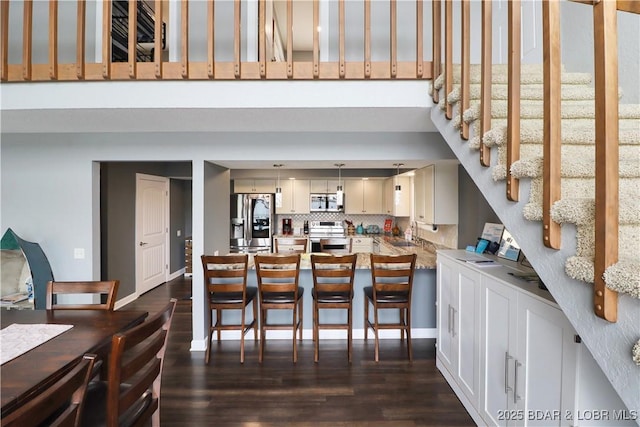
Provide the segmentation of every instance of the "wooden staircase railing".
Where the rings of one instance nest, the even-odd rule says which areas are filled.
[[[610,322],[617,321],[617,293],[606,287],[603,278],[605,269],[618,261],[619,202],[618,197],[619,174],[618,169],[618,63],[616,11],[640,13],[640,1],[612,1],[572,0],[591,5],[594,11],[594,42],[596,125],[595,257],[594,262],[594,310],[596,315]],[[542,1],[543,22],[544,122],[543,175],[543,244],[549,248],[561,249],[561,227],[551,219],[551,207],[561,197],[561,93],[560,10],[559,0]],[[521,25],[520,0],[509,0],[508,5],[508,107],[507,129],[506,196],[508,200],[517,201],[519,197],[519,182],[511,173],[511,165],[519,159],[520,131],[520,44]],[[469,106],[470,81],[466,73],[468,67],[468,43],[470,38],[468,0],[445,1],[445,30],[438,34],[439,25],[434,24],[434,45],[445,45],[443,93],[445,97],[453,90],[453,47],[452,20],[454,3],[460,3],[460,25],[462,32],[460,51],[460,116]],[[492,5],[490,0],[482,0],[481,49],[480,133],[482,137],[491,127],[492,49]],[[483,166],[490,166],[490,148],[481,143],[480,162]],[[433,0],[433,17],[439,21],[440,0]],[[433,77],[437,78],[441,73],[436,62],[439,58],[434,49]],[[468,139],[468,129],[463,119],[461,126],[461,139]],[[452,119],[452,107],[447,101],[446,118]],[[439,95],[435,90],[432,99],[437,102]]]

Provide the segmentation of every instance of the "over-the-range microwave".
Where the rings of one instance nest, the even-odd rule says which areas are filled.
[[[343,204],[338,205],[338,199],[337,194],[332,193],[328,194],[322,193],[314,193],[310,195],[310,212],[343,212],[344,208]],[[343,203],[344,201],[344,195],[343,197]]]

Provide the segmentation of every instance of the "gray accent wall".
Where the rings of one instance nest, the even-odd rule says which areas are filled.
[[[475,245],[477,238],[481,236],[485,223],[501,223],[499,218],[477,187],[462,165],[460,164],[458,174],[458,188],[459,210],[458,214],[459,218],[458,229],[458,247],[464,249],[468,245]]]

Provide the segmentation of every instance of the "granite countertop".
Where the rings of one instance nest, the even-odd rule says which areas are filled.
[[[403,238],[378,235],[361,235],[361,237],[372,237],[379,245],[379,253],[386,255],[397,255],[417,253],[416,269],[436,269],[436,251],[442,249],[450,249],[438,244],[426,241],[414,242],[406,242]],[[370,269],[370,253],[357,253],[357,269]],[[310,260],[311,253],[302,254],[300,267],[302,270],[311,269]],[[254,269],[253,255],[249,256],[249,269]],[[410,243],[410,245],[404,246],[406,243]]]

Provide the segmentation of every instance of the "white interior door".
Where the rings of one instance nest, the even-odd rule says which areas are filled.
[[[167,281],[168,267],[168,257],[167,252],[168,246],[168,202],[169,180],[163,177],[141,174],[136,174],[136,290],[139,295]]]

